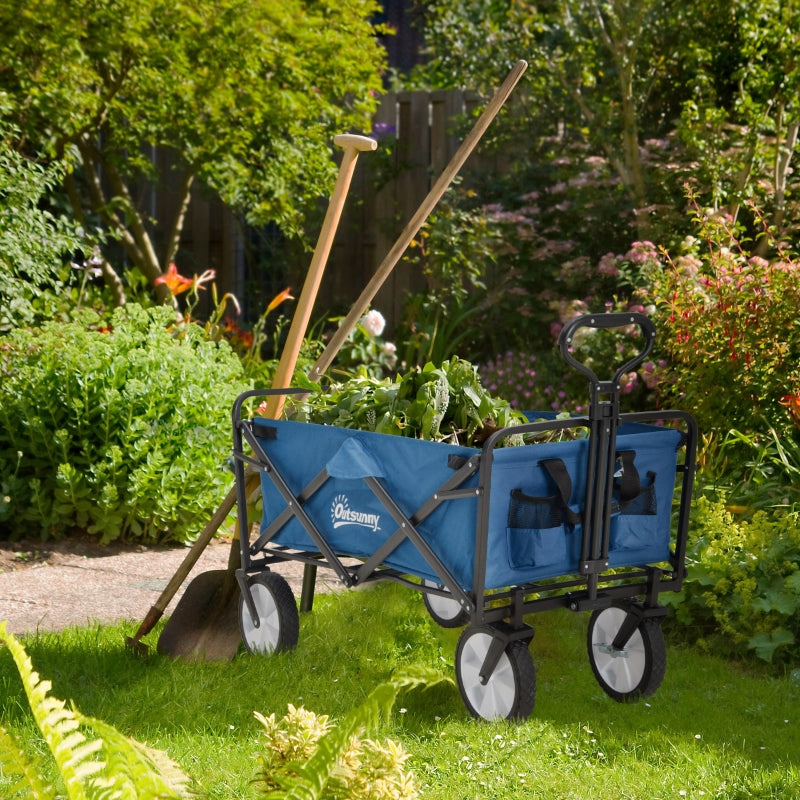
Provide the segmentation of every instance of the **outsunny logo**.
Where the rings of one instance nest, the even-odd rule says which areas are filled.
[[[347,495],[339,494],[334,499],[331,505],[331,518],[334,529],[347,525],[355,525],[368,528],[374,531],[380,530],[380,514],[362,512],[350,509],[349,502]]]

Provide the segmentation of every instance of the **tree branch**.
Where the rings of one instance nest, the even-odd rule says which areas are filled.
[[[123,283],[119,276],[104,256],[100,266],[105,284],[111,293],[115,306],[125,306],[127,299]],[[65,179],[65,185],[75,220],[86,230],[82,200],[72,173],[68,173]]]
[[[171,264],[174,260],[178,249],[183,228],[191,198],[191,191],[195,176],[195,169],[189,168],[184,175],[180,190],[181,201],[174,218],[172,227],[168,238],[165,259],[166,264]]]

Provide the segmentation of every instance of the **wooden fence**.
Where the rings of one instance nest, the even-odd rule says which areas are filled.
[[[330,309],[347,310],[361,292],[459,146],[456,128],[478,101],[476,94],[464,91],[386,93],[375,116],[373,133],[379,141],[378,153],[361,153],[315,308],[315,318]],[[210,267],[217,270],[219,292],[232,291],[243,303],[250,318],[257,317],[264,300],[290,282],[296,293],[300,290],[310,256],[296,256],[289,273],[272,274],[267,255],[248,256],[248,241],[253,234],[242,229],[218,200],[197,194],[193,197],[181,247],[183,258],[200,270]],[[390,276],[372,304],[386,316],[390,331],[399,320],[407,293],[419,290],[425,283],[414,263],[401,262]],[[380,147],[385,137],[397,138],[391,158]]]

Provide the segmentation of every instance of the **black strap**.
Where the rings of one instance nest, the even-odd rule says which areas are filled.
[[[619,489],[619,498],[620,506],[624,507],[628,503],[637,497],[641,490],[641,483],[639,474],[634,464],[636,454],[634,450],[617,452],[616,457],[622,466],[621,475],[616,476]]]
[[[578,525],[581,521],[580,515],[575,512],[569,507],[569,503],[572,491],[572,485],[570,476],[562,459],[553,458],[541,460],[539,463],[548,473],[556,486],[568,520],[573,525]]]
[[[276,440],[278,436],[278,431],[275,426],[261,425],[253,426],[257,437],[258,438],[266,440]]]
[[[615,475],[616,485],[619,494],[612,505],[612,513],[618,511],[641,514],[655,514],[655,487],[656,473],[652,471],[646,472],[650,483],[643,488],[638,471],[634,465],[636,455],[635,451],[622,451],[615,454],[622,467],[621,474]],[[631,510],[632,505],[635,510]]]

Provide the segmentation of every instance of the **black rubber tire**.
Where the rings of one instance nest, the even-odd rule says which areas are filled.
[[[249,653],[264,655],[295,648],[299,637],[299,615],[295,599],[288,583],[282,576],[274,572],[264,571],[249,577],[248,582],[259,617],[260,622],[259,627],[255,627],[243,596],[239,598],[239,623],[244,644]]]
[[[590,618],[587,634],[587,649],[592,670],[601,688],[613,699],[619,702],[629,702],[650,696],[660,687],[666,673],[666,646],[661,626],[661,617],[643,619],[623,649],[613,653],[609,648],[627,613],[626,608],[619,606],[611,606],[593,612]]]
[[[430,616],[438,625],[444,628],[455,628],[462,627],[470,621],[470,615],[455,598],[445,598],[437,595],[433,595],[423,592],[423,601]],[[443,589],[443,585],[424,579],[421,584]]]
[[[510,642],[505,649],[497,666],[486,684],[481,686],[479,673],[489,645],[496,634],[490,626],[467,627],[459,639],[456,655],[456,676],[461,695],[467,709],[472,716],[489,720],[502,719],[524,720],[530,716],[535,705],[536,689],[536,671],[527,643],[519,640]]]

